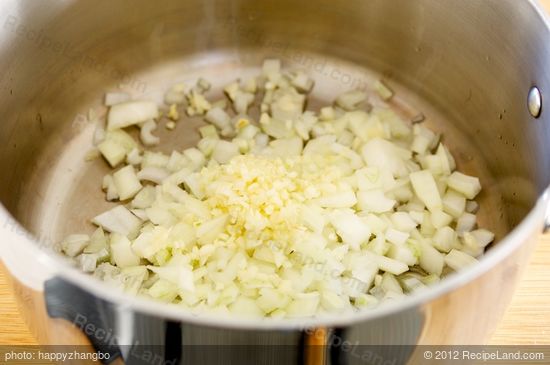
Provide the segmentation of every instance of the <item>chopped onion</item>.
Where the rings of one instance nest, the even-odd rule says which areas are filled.
[[[350,91],[343,94],[338,97],[335,102],[337,106],[349,111],[357,109],[359,105],[367,100],[367,94],[362,91],[357,90],[353,91]]]
[[[374,89],[377,93],[384,101],[388,101],[392,98],[394,94],[392,90],[381,80],[377,80],[374,85]]]
[[[61,250],[84,271],[122,290],[178,305],[198,315],[220,313],[241,316],[280,318],[311,317],[326,313],[345,313],[404,298],[404,294],[426,289],[452,272],[474,263],[494,239],[494,233],[476,226],[477,203],[472,200],[481,190],[479,179],[459,173],[450,151],[440,142],[440,135],[421,125],[412,125],[384,103],[395,95],[381,80],[373,86],[380,99],[374,107],[368,104],[367,91],[352,90],[337,97],[334,106],[324,106],[318,111],[304,111],[314,81],[303,72],[282,72],[280,60],[265,60],[261,74],[232,82],[223,89],[227,98],[211,103],[204,94],[212,85],[201,77],[193,87],[176,84],[164,94],[168,130],[174,128],[184,101],[188,116],[200,116],[207,124],[199,128],[201,138],[196,145],[162,153],[144,149],[123,128],[139,125],[142,146],[159,145],[160,139],[153,134],[159,117],[158,105],[151,101],[129,101],[128,96],[106,94],[108,131],[99,127],[94,139],[99,152],[113,168],[127,164],[103,177],[107,200],[127,201],[95,217],[92,222],[100,227],[91,235],[71,235],[61,243]],[[247,114],[259,107],[259,121]],[[226,109],[229,101],[233,110]]]
[[[89,244],[90,238],[88,235],[82,234],[73,234],[75,235],[70,235],[64,239],[61,243],[61,247],[64,253],[70,257],[74,257],[83,252],[84,248]]]
[[[392,210],[396,203],[396,201],[388,198],[385,196],[383,191],[376,189],[375,190],[365,191],[359,191],[357,194],[357,200],[359,209],[364,212],[382,213],[387,212]]]
[[[142,180],[153,182],[157,184],[162,184],[163,181],[169,177],[169,173],[166,169],[159,167],[154,166],[150,166],[144,168],[137,173],[137,179]]]
[[[452,249],[445,257],[445,263],[454,270],[458,271],[466,267],[477,263],[477,260],[473,257],[467,254],[456,249]]]
[[[459,236],[461,236],[466,232],[472,231],[477,223],[477,219],[475,215],[470,213],[465,213],[459,217],[457,221],[456,228],[456,230]]]
[[[121,205],[120,205],[112,209],[93,218],[92,222],[109,232],[116,233],[126,236],[135,231],[140,227],[141,221],[128,210],[128,209]]]
[[[438,210],[442,208],[442,204],[441,197],[433,176],[429,171],[425,170],[411,173],[409,177],[414,190],[417,195],[420,199],[426,206],[431,212]]]
[[[453,189],[463,194],[467,199],[473,199],[481,190],[481,186],[478,178],[466,175],[459,172],[453,172],[450,176],[447,182],[448,186]]]
[[[125,200],[129,199],[133,197],[141,190],[142,186],[136,174],[133,166],[129,165],[113,173],[113,182],[116,188],[120,200]]]
[[[342,191],[334,194],[326,195],[318,199],[317,203],[322,207],[327,208],[348,208],[353,207],[357,202],[356,194],[352,191]]]
[[[126,157],[126,150],[124,147],[112,140],[105,140],[98,145],[98,149],[112,167],[116,167],[118,165],[123,162]]]
[[[110,244],[111,250],[111,255],[115,264],[119,267],[123,268],[127,267],[136,266],[140,264],[140,258],[134,252],[131,247],[131,241],[125,236],[121,234],[115,233],[111,235],[111,240]]]
[[[114,105],[110,108],[107,119],[108,121],[108,130],[111,131],[123,128],[153,119],[159,118],[158,108],[155,102],[148,101],[131,101]]]
[[[452,249],[457,237],[456,233],[453,229],[448,226],[445,226],[438,229],[435,234],[433,238],[433,246],[441,252],[448,252]]]
[[[220,163],[226,163],[230,161],[234,157],[240,155],[239,147],[235,144],[224,140],[220,140],[216,145],[212,153],[212,159]]]
[[[216,107],[211,109],[206,113],[205,120],[221,130],[223,130],[228,127],[230,127],[230,123],[231,119],[229,115],[222,108]],[[205,137],[207,136],[202,136]]]
[[[430,274],[434,274],[440,276],[442,272],[445,263],[443,255],[437,251],[434,247],[420,240],[420,252],[419,263],[422,268],[423,269]]]
[[[160,143],[160,138],[156,136],[155,137],[152,133],[157,127],[157,123],[153,120],[149,120],[142,125],[140,134],[140,138],[143,144],[147,146],[152,146],[156,145]]]

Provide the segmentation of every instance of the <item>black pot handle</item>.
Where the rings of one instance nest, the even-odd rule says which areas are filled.
[[[112,316],[112,305],[96,297],[76,286],[58,277],[55,277],[46,281],[44,293],[47,312],[50,317],[55,318],[61,318],[70,322],[78,328],[89,340],[95,350],[104,354],[109,354],[102,362],[107,365],[111,363],[122,355],[115,336],[114,331],[106,329],[113,327],[108,324],[114,323]]]

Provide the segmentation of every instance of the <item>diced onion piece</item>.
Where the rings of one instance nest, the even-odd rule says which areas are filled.
[[[200,132],[202,138],[206,138],[208,137],[215,138],[219,138],[218,133],[215,126],[213,125],[207,125],[200,128],[199,129],[199,134]],[[209,111],[210,112],[213,110],[217,110],[217,108],[214,108]]]
[[[111,250],[111,255],[114,262],[117,266],[123,268],[127,267],[136,266],[140,264],[140,258],[134,252],[131,247],[131,241],[124,235],[116,233],[111,235],[111,240],[110,244]]]
[[[458,271],[466,267],[476,264],[478,261],[473,257],[463,252],[456,249],[452,249],[445,257],[445,263],[454,270]]]
[[[374,85],[374,89],[381,99],[385,101],[388,101],[392,99],[394,95],[393,91],[381,80],[377,80]]]
[[[289,138],[293,137],[295,135],[295,131],[292,127],[292,123],[279,119],[272,118],[264,113],[260,119],[260,125],[264,133],[276,139]]]
[[[188,175],[184,177],[184,182],[189,192],[197,198],[202,200],[204,198],[205,194],[204,192],[204,188],[201,181],[200,175],[198,173],[194,173]]]
[[[292,157],[301,155],[303,148],[303,141],[299,138],[295,137],[293,138],[273,140],[269,145],[271,148],[272,154],[279,157],[284,158]]]
[[[443,208],[444,211],[449,214],[454,218],[458,218],[464,213],[466,206],[466,200],[463,195],[455,192],[456,191],[449,190],[444,196],[442,200]]]
[[[231,125],[231,117],[222,108],[216,107],[211,109],[207,112],[205,116],[205,120],[221,130],[225,129]]]
[[[433,225],[436,229],[449,225],[452,221],[454,219],[450,215],[446,213],[441,210],[434,210],[431,214],[431,221]]]
[[[400,245],[392,244],[389,249],[386,256],[400,262],[404,263],[409,266],[413,266],[417,264],[418,260],[418,256],[409,246],[405,245]]]
[[[309,93],[312,89],[314,85],[314,81],[310,78],[309,78],[307,74],[303,72],[297,72],[293,77],[291,81],[293,86],[297,88],[300,91],[305,93]]]
[[[146,209],[131,209],[131,212],[137,217],[143,221],[145,221],[149,220],[149,218]]]
[[[153,266],[149,265],[147,268],[158,275],[160,279],[166,280],[174,284],[181,290],[186,290],[191,292],[195,291],[195,287],[193,277],[192,267],[188,265],[184,266],[170,266],[170,265],[162,267]]]
[[[303,151],[303,155],[325,155],[331,152],[330,145],[336,142],[336,136],[332,135],[327,135],[318,137],[309,141],[306,145]]]
[[[470,213],[465,213],[459,217],[457,221],[456,228],[457,233],[460,237],[461,236],[466,232],[472,231],[475,227],[477,222],[477,219],[475,215]]]
[[[333,292],[329,291],[323,291],[321,294],[321,306],[327,310],[334,312],[335,311],[342,311],[346,306],[347,297],[345,300],[339,295]]]
[[[433,176],[429,171],[425,170],[416,172],[410,174],[410,180],[414,190],[419,199],[424,203],[429,210],[433,212],[433,211],[442,209],[442,202],[441,197]]]
[[[102,188],[107,191],[106,192],[106,197],[107,201],[114,201],[119,199],[119,195],[114,182],[112,175],[107,175],[105,176],[104,176]]]
[[[238,316],[245,317],[259,318],[264,316],[264,312],[260,308],[256,302],[252,299],[243,296],[239,296],[229,307],[231,313]]]
[[[466,202],[466,209],[465,207],[466,212],[474,214],[478,212],[479,210],[479,205],[476,201],[470,200]]]
[[[211,242],[218,237],[217,236],[223,232],[227,223],[228,218],[227,214],[222,216],[218,217],[204,223],[198,227],[196,232],[198,241],[203,244],[213,243]]]
[[[313,316],[317,313],[317,309],[320,303],[320,296],[318,292],[312,292],[301,296],[294,299],[286,308],[287,316],[291,318],[294,317],[309,317]]]
[[[142,180],[153,182],[157,184],[160,184],[164,182],[164,180],[168,178],[170,174],[166,169],[159,167],[153,166],[149,166],[144,168],[137,173],[137,179]]]
[[[354,111],[346,113],[345,118],[348,128],[353,134],[364,142],[366,142],[374,138],[382,138],[386,136],[386,130],[377,115],[371,114],[370,115],[364,111]]]
[[[98,254],[81,254],[83,255],[79,255],[77,261],[78,261],[78,265],[82,271],[89,273],[94,272],[97,267],[98,258]]]
[[[88,244],[90,241],[90,236],[83,234],[73,234],[75,235],[70,235],[64,239],[61,243],[61,248],[65,254],[71,257],[74,257],[80,254]]]
[[[406,242],[410,235],[409,233],[400,231],[392,228],[391,228],[386,231],[385,236],[386,240],[396,245],[402,245]]]
[[[131,101],[127,102],[121,103],[112,106],[109,111],[107,119],[108,121],[108,129],[110,131],[123,128],[153,119],[158,118],[158,108],[155,102],[149,101]]]
[[[98,149],[100,152],[111,166],[111,167],[115,167],[125,160],[126,156],[126,149],[122,146],[114,141],[109,139],[106,139],[98,145]]]
[[[443,172],[446,175],[450,175],[456,167],[455,161],[454,159],[446,147],[441,143],[440,143],[436,152],[436,156],[440,159]]]
[[[183,155],[190,161],[190,166],[194,171],[199,169],[203,167],[206,163],[206,159],[204,155],[199,149],[195,148],[189,148],[183,151]]]
[[[395,205],[396,201],[385,196],[384,192],[378,189],[367,191],[359,191],[357,194],[357,201],[359,209],[364,212],[382,213],[391,211]]]
[[[364,191],[379,189],[386,191],[393,189],[396,185],[396,181],[390,171],[386,169],[381,169],[377,167],[367,167],[355,171],[354,175],[357,181],[357,186],[359,190]]]
[[[199,91],[195,90],[191,90],[191,92],[187,96],[188,101],[189,105],[187,109],[187,112],[189,116],[199,115],[203,115],[210,110],[212,106],[206,98]]]
[[[125,200],[129,199],[133,197],[141,190],[142,186],[136,174],[133,166],[129,165],[113,173],[113,181],[120,199],[121,200]]]
[[[351,149],[335,142],[331,147],[332,151],[341,156],[349,160],[350,165],[353,169],[357,169],[363,167],[364,165],[363,161],[360,155]]]
[[[142,159],[141,165],[142,169],[148,167],[156,167],[165,168],[168,164],[170,161],[170,157],[158,152],[145,151],[145,152]]]
[[[278,309],[284,308],[288,305],[290,301],[290,297],[279,291],[275,289],[269,288],[260,288],[260,294],[256,302],[256,303],[264,313],[271,313]]]
[[[218,138],[214,138],[208,137],[202,139],[198,142],[197,147],[205,156],[210,157],[212,154],[219,140]]]
[[[350,190],[351,191],[343,191],[328,195],[323,196],[317,199],[317,203],[322,207],[327,208],[350,208],[354,206],[357,202],[356,196],[354,192]]]
[[[105,230],[112,233],[117,233],[126,236],[133,232],[137,231],[141,224],[141,221],[128,210],[128,209],[121,205],[120,205],[112,209],[93,218],[92,222],[98,226],[102,227]]]
[[[346,110],[355,110],[359,105],[367,100],[367,95],[365,92],[358,90],[350,91],[340,95],[335,101],[336,105]]]
[[[239,147],[235,144],[231,142],[220,140],[216,145],[212,153],[212,159],[216,161],[221,164],[227,163],[234,157],[240,155]]]
[[[311,230],[316,233],[322,233],[323,230],[327,222],[326,213],[325,215],[323,209],[315,205],[303,205],[300,210],[305,225]]]
[[[138,148],[133,148],[127,155],[127,160],[128,164],[134,165],[138,165],[141,164],[142,160],[142,157]]]
[[[495,237],[494,233],[491,232],[485,229],[479,229],[477,230],[471,232],[471,233],[477,240],[481,246],[485,248],[488,245],[492,242],[493,242]]]
[[[376,262],[379,266],[380,270],[388,272],[395,275],[399,275],[409,270],[408,265],[402,262],[384,256],[378,255],[372,253],[368,253],[368,257],[372,257]]]
[[[145,186],[135,197],[131,203],[131,207],[139,209],[144,209],[148,208],[152,205],[155,200],[156,196],[156,189],[151,186]]]
[[[239,91],[235,96],[235,98],[233,102],[233,106],[237,114],[246,114],[248,111],[248,109],[253,102],[254,100],[254,96],[252,93],[242,92]]]
[[[255,77],[252,77],[244,81],[243,88],[244,91],[254,94],[257,92],[258,88],[257,81]]]
[[[400,278],[400,281],[403,287],[406,291],[406,292],[410,293],[422,290],[424,290],[428,287],[423,283],[422,283],[418,278],[411,275],[402,275],[404,276]]]
[[[160,143],[160,138],[156,136],[155,136],[151,133],[157,128],[157,124],[154,120],[150,120],[148,121],[142,125],[140,134],[140,138],[143,144],[147,146],[152,146],[156,145]]]
[[[475,198],[481,190],[481,185],[479,179],[476,177],[469,176],[456,171],[452,173],[447,182],[448,186],[453,189],[463,194],[466,198],[471,199]]]
[[[271,114],[274,119],[282,121],[284,123],[298,119],[303,112],[305,104],[305,96],[299,93],[293,88],[287,89],[280,89],[275,92],[273,102],[271,105]]]
[[[335,228],[337,233],[345,244],[349,244],[354,250],[359,250],[362,243],[367,242],[371,234],[369,227],[352,211],[348,210],[333,213],[331,219],[331,223]]]
[[[417,224],[411,217],[410,214],[403,212],[396,212],[391,215],[391,220],[396,229],[406,232],[409,232],[416,228]]]
[[[85,248],[83,252],[86,253],[97,253],[108,247],[107,239],[105,235],[105,233],[101,227],[98,227],[95,232],[91,235],[89,243]]]
[[[366,143],[361,150],[361,154],[365,162],[368,167],[377,167],[381,169],[388,169],[394,176],[399,177],[408,175],[408,169],[404,161],[411,158],[411,152],[398,147],[390,142],[380,138],[374,138]]]
[[[419,264],[424,270],[430,274],[434,274],[440,276],[442,272],[445,263],[443,255],[430,245],[422,241],[420,243],[420,251]]]
[[[154,298],[167,302],[171,302],[177,297],[178,293],[178,289],[176,285],[169,281],[161,279],[159,279],[147,290],[147,294]]]
[[[457,235],[455,231],[451,228],[449,226],[445,226],[438,229],[435,234],[433,238],[433,246],[441,252],[449,252],[453,247],[455,240],[456,242]]]

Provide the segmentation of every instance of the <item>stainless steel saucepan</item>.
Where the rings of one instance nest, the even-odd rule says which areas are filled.
[[[219,0],[21,1],[11,0],[0,3],[0,233],[2,261],[11,274],[25,318],[42,343],[81,344],[89,342],[131,364],[142,363],[130,351],[137,344],[159,345],[163,357],[187,364],[214,363],[221,358],[228,363],[311,363],[317,355],[330,364],[360,363],[361,358],[345,351],[344,344],[482,344],[499,321],[539,235],[549,223],[550,145],[550,115],[546,110],[550,95],[550,32],[547,20],[535,1],[499,0],[347,0],[294,1],[290,0]],[[479,264],[403,301],[356,314],[330,318],[275,322],[195,317],[175,307],[125,295],[76,270],[47,249],[67,233],[90,230],[87,219],[108,207],[100,190],[100,179],[108,169],[102,161],[83,162],[95,129],[84,118],[90,108],[101,114],[103,92],[120,88],[137,97],[158,99],[169,84],[202,76],[214,82],[215,89],[239,75],[253,72],[265,57],[280,58],[287,67],[305,69],[316,81],[315,100],[329,102],[341,91],[365,87],[381,76],[398,93],[393,105],[406,114],[424,113],[431,128],[443,133],[462,170],[482,176],[481,221],[497,233],[497,240]],[[179,123],[176,131],[163,136],[162,150],[182,149],[198,138],[192,119]],[[235,345],[224,352],[192,351],[196,344]],[[319,355],[306,350],[310,344],[328,344]],[[257,351],[236,345],[262,345]]]

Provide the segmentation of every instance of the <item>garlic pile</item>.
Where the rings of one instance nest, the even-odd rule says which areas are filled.
[[[132,101],[122,93],[107,94],[107,130],[98,129],[95,139],[99,152],[116,171],[104,177],[103,184],[107,200],[121,203],[91,221],[99,227],[91,236],[79,234],[67,237],[60,245],[65,254],[74,258],[83,270],[125,291],[177,304],[194,313],[216,312],[247,316],[281,318],[304,317],[358,310],[430,286],[451,272],[473,264],[495,237],[490,231],[476,228],[477,203],[473,200],[481,189],[479,179],[455,171],[455,161],[436,134],[421,124],[409,125],[388,107],[376,107],[369,111],[366,92],[352,90],[338,97],[333,106],[326,106],[318,112],[306,111],[306,98],[314,83],[304,72],[282,72],[279,60],[265,60],[261,76],[228,84],[224,90],[234,111],[228,111],[225,101],[209,102],[205,95],[211,85],[201,78],[191,90],[177,84],[165,94],[171,130],[182,109],[190,116],[200,115],[208,124],[200,129],[201,138],[196,147],[166,154],[144,150],[124,129],[139,126],[142,145],[151,146],[161,143],[154,133],[161,116],[158,105],[149,101]],[[394,93],[379,81],[374,88],[381,100],[390,100]],[[259,97],[261,114],[257,121],[248,112]]]

